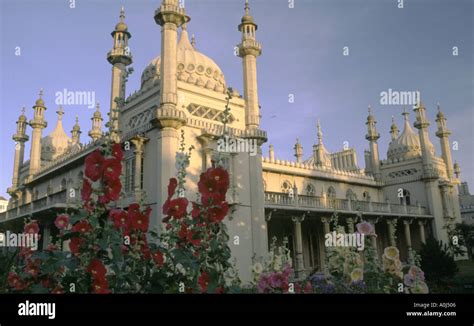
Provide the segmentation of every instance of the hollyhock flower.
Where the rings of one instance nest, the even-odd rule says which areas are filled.
[[[192,209],[191,214],[192,218],[196,219],[197,218],[199,217],[201,213],[200,208],[198,204],[194,202],[192,202]]]
[[[80,248],[84,241],[83,239],[77,237],[73,237],[70,242],[69,244],[69,248],[72,254],[76,256],[78,256],[80,252]]]
[[[118,230],[123,228],[124,230],[128,230],[130,225],[129,220],[128,213],[125,211],[121,209],[112,209],[109,213],[109,217],[112,221],[114,223],[114,227]]]
[[[124,157],[124,154],[120,143],[115,143],[112,147],[112,154],[117,160],[122,161]]]
[[[365,222],[358,223],[356,226],[357,229],[360,234],[367,235],[374,235],[374,227],[370,223],[363,221]]]
[[[424,273],[418,266],[414,265],[412,266],[411,266],[408,272],[408,274],[409,274],[415,278],[419,278],[420,280],[424,281],[425,278]]]
[[[218,193],[225,194],[229,186],[229,176],[226,170],[219,168],[209,168],[206,172],[201,174],[200,179],[198,183],[198,189],[201,194],[206,195],[210,193]]]
[[[92,227],[87,220],[81,220],[72,227],[72,232],[87,233],[91,231],[92,229]]]
[[[24,284],[20,276],[15,273],[9,271],[7,279],[9,286],[17,290],[19,290],[23,289],[24,285]]]
[[[108,282],[105,276],[103,277],[98,277],[93,280],[92,287],[93,292],[97,294],[107,294],[111,293]]]
[[[164,256],[162,252],[158,250],[152,256],[155,263],[157,265],[160,267],[162,267],[164,263]]]
[[[24,233],[33,234],[39,234],[40,228],[39,230],[39,226],[37,222],[33,220],[34,221],[32,221],[24,226]]]
[[[429,293],[429,289],[426,283],[424,282],[417,282],[416,286],[413,288],[412,289],[412,293],[419,294],[427,294]]]
[[[179,198],[171,200],[168,199],[163,206],[163,214],[174,218],[177,219],[183,218],[186,214],[187,213],[186,209],[188,205],[188,200],[185,198]]]
[[[102,176],[102,166],[104,161],[104,157],[99,149],[97,149],[86,157],[85,162],[85,175],[90,179],[95,182],[96,181]]]
[[[117,159],[113,158],[105,159],[105,160],[103,164],[103,175],[104,179],[108,181],[115,180],[119,178],[122,172],[122,166],[121,162]]]
[[[84,179],[83,182],[83,184],[81,192],[81,197],[84,202],[88,202],[90,200],[92,193],[92,186],[88,179]]]
[[[216,206],[208,209],[207,214],[206,214],[208,219],[210,223],[218,223],[222,221],[228,213],[229,209],[227,202],[223,202],[218,206]]]
[[[147,232],[148,231],[149,221],[149,217],[151,213],[151,208],[148,207],[143,214],[140,210],[140,206],[136,203],[132,203],[131,205],[130,203],[128,210],[128,214],[130,221],[131,227],[136,230],[139,230],[143,232]]]
[[[42,262],[38,259],[37,259],[33,261],[29,260],[26,265],[25,268],[25,272],[33,277],[35,277],[38,275],[39,271],[39,267],[41,263]]]
[[[263,271],[263,267],[261,263],[257,262],[253,265],[252,269],[254,273],[258,275],[262,273]]]
[[[62,214],[57,217],[54,223],[56,227],[60,230],[62,230],[66,229],[69,224],[70,219],[68,215],[66,214]]]
[[[210,282],[210,275],[203,271],[199,277],[198,282],[199,285],[201,289],[202,294],[203,293],[207,291],[207,287]]]
[[[171,178],[169,182],[168,189],[168,199],[170,199],[174,194],[177,187],[178,183],[176,178]]]
[[[351,272],[350,277],[352,282],[358,282],[362,280],[363,280],[363,270],[360,268],[356,268]]]
[[[92,260],[86,270],[87,272],[91,274],[94,279],[98,278],[102,278],[104,277],[106,273],[106,269],[104,265],[101,260],[96,258]]]
[[[404,284],[407,286],[412,287],[415,283],[415,277],[411,276],[413,275],[407,274],[405,275],[404,276]]]
[[[305,286],[304,290],[302,291],[305,293],[311,293],[313,292],[313,288],[311,282],[308,281]]]
[[[120,194],[122,186],[120,181],[117,177],[117,179],[113,179],[107,180],[107,181],[104,185],[104,195],[100,196],[99,199],[99,203],[103,204],[107,204],[112,201],[116,201],[120,198]]]
[[[384,248],[384,257],[385,257],[390,260],[394,260],[399,258],[399,251],[396,247],[392,246],[391,246]]]

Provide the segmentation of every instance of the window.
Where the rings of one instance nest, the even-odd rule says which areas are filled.
[[[126,193],[133,191],[135,186],[135,157],[131,157],[125,161],[125,182],[124,189]]]
[[[370,195],[368,191],[365,191],[363,194],[363,200],[366,201],[370,201]]]
[[[308,183],[310,184],[308,184],[306,185],[305,190],[305,194],[309,196],[314,196],[315,194],[315,189],[313,185],[313,184]]]
[[[346,193],[346,198],[352,200],[352,201],[356,201],[357,199],[357,195],[350,189],[348,189]]]
[[[335,189],[331,186],[328,188],[327,195],[330,198],[334,198],[336,197],[336,193]]]
[[[400,203],[402,206],[403,204],[410,205],[411,203],[410,192],[408,190],[404,189],[401,190],[403,191],[399,193],[402,195],[399,195]]]
[[[286,180],[284,181],[283,182],[281,188],[282,188],[282,192],[287,193],[291,192],[293,187],[292,186],[290,181]]]

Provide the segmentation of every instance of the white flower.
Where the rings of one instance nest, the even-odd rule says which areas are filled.
[[[263,267],[261,263],[258,262],[253,265],[253,272],[256,274],[261,274],[263,271]]]

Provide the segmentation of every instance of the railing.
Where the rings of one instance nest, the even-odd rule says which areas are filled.
[[[361,201],[336,198],[301,195],[297,195],[285,193],[269,192],[265,192],[265,205],[274,205],[290,207],[313,208],[320,209],[344,211],[377,213],[413,215],[428,215],[428,211],[425,207],[409,205],[394,204],[387,202],[377,202]]]

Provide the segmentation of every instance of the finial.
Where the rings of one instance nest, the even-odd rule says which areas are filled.
[[[80,123],[79,122],[79,118],[78,115],[76,115],[75,120],[76,124]]]
[[[125,16],[125,11],[123,6],[121,7],[120,16],[120,21],[123,22],[124,22]]]
[[[193,47],[194,49],[196,47],[195,36],[196,35],[192,34],[191,43],[191,44]]]
[[[402,115],[404,116],[405,121],[408,121],[408,118],[409,114],[406,108],[407,107],[404,107]]]
[[[24,115],[26,111],[26,106],[24,105],[21,110],[21,114]]]
[[[98,101],[96,104],[96,111],[100,111],[100,104]]]
[[[372,109],[370,104],[368,107],[368,114],[371,115],[372,113]]]
[[[58,116],[58,120],[62,121],[60,120],[62,120],[62,116],[64,115],[64,111],[62,105],[60,105],[57,112]]]
[[[247,0],[245,2],[245,12],[247,16],[249,13],[250,8],[249,7],[249,1]]]
[[[39,98],[42,99],[42,97],[44,94],[43,88],[41,88],[39,94]]]
[[[317,121],[317,133],[319,144],[322,144],[322,136],[323,136],[321,127],[319,118]]]
[[[392,124],[395,124],[395,119],[393,114],[391,118]]]
[[[439,101],[437,104],[437,108],[438,112],[441,112],[441,109]]]

